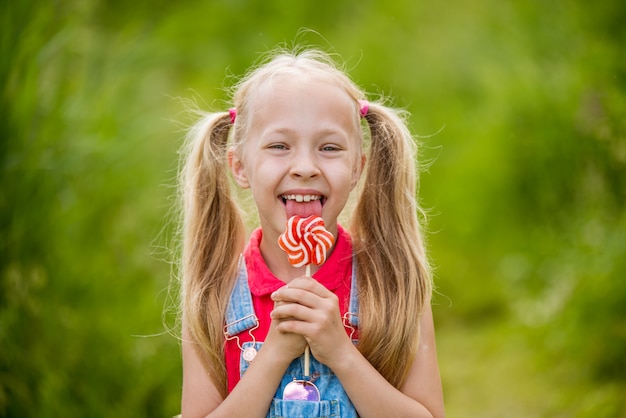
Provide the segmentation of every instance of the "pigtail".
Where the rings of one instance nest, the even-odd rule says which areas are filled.
[[[232,120],[228,113],[206,114],[190,131],[187,140],[186,158],[181,177],[181,187],[184,207],[182,273],[183,322],[186,336],[191,339],[210,376],[226,396],[226,371],[223,352],[223,319],[227,304],[227,298],[233,285],[238,265],[238,257],[245,242],[245,230],[239,209],[232,197],[227,162],[228,139]]]
[[[412,137],[399,112],[376,103],[370,103],[366,118],[371,140],[365,179],[351,225],[359,274],[359,292],[361,307],[359,314],[361,335],[359,349],[381,374],[396,387],[401,387],[418,347],[419,319],[423,306],[430,300],[431,280],[423,246],[417,214],[419,209],[416,199],[417,179],[415,156],[416,148]]]

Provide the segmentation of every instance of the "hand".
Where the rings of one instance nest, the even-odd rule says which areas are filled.
[[[294,333],[278,330],[281,320],[274,317],[274,313],[272,312],[272,318],[269,331],[264,343],[264,349],[271,349],[276,351],[277,355],[281,358],[289,360],[289,362],[303,354],[307,343],[303,336]],[[275,302],[274,311],[280,306],[284,304],[283,302]]]
[[[337,296],[315,280],[307,277],[302,277],[293,280],[283,287],[272,294],[275,306],[272,316],[273,321],[278,321],[277,330],[281,333],[287,333],[299,335],[305,338],[315,358],[332,369],[334,364],[341,361],[348,348],[352,348],[352,344],[345,331],[341,317]]]

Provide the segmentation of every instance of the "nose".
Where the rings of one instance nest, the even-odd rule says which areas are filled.
[[[314,178],[320,175],[320,170],[318,165],[316,156],[314,151],[308,150],[302,150],[295,154],[292,163],[290,173],[293,177],[300,179]]]

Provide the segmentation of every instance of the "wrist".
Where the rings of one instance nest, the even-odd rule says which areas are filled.
[[[283,368],[286,369],[293,360],[303,353],[296,353],[291,350],[280,344],[269,341],[270,342],[266,341],[263,345],[263,349],[259,351],[259,355],[262,351],[267,362],[271,364],[273,368],[274,367],[281,369]]]
[[[352,341],[348,339],[346,342],[341,344],[341,348],[337,349],[333,358],[329,360],[326,364],[336,375],[340,375],[344,370],[349,371],[353,366],[354,360],[361,355],[358,349]]]

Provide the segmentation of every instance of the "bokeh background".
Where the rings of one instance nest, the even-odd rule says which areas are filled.
[[[137,0],[3,0],[0,11],[0,416],[167,417],[179,413],[181,377],[180,348],[176,335],[176,293],[173,262],[176,255],[176,171],[185,127],[191,122],[184,105],[187,99],[206,109],[223,110],[228,106],[226,89],[267,51],[278,45],[314,45],[339,55],[354,79],[375,97],[383,93],[412,113],[411,128],[421,136],[421,202],[428,210],[429,249],[436,272],[435,310],[440,363],[449,417],[626,417],[626,3],[616,0],[497,1],[493,0],[430,2],[420,0],[368,1],[207,0],[203,1]]]

